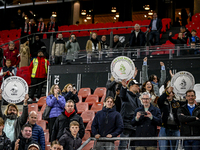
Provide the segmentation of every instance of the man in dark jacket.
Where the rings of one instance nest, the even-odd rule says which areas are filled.
[[[103,35],[101,38],[101,42],[100,40],[101,46],[102,51],[103,50],[107,50],[109,47],[109,45],[106,41],[106,35]]]
[[[32,139],[40,144],[40,145],[42,149],[43,150],[45,150],[45,139],[44,132],[42,127],[36,124],[37,118],[37,113],[35,111],[31,111],[29,114],[29,122],[28,122],[32,127]]]
[[[38,146],[38,143],[32,139],[32,126],[30,124],[26,124],[24,125],[23,126],[21,132],[17,140],[12,142],[12,150],[27,150],[30,145],[33,144],[37,144]]]
[[[144,32],[143,33],[140,29],[140,25],[139,24],[135,24],[134,28],[136,29],[131,33],[131,35],[129,39],[129,43],[131,47],[136,46],[145,46],[146,40]]]
[[[162,121],[161,119],[161,115],[160,110],[156,107],[155,107],[150,103],[151,101],[151,96],[148,92],[144,92],[143,94],[142,92],[141,98],[143,105],[143,106],[136,109],[135,112],[134,116],[131,122],[132,126],[136,126],[136,137],[157,137],[157,126],[160,126]],[[157,141],[151,141],[141,140],[135,142],[135,146],[140,146],[135,148],[137,149],[135,150],[139,149],[139,150],[143,148],[141,147],[144,147],[147,149],[151,147],[151,150],[156,150],[157,148]]]
[[[177,115],[177,109],[186,103],[187,102],[173,100],[175,95],[173,92],[173,87],[169,87],[164,91],[166,92],[162,94],[158,100],[157,103],[160,109],[162,116],[162,125],[159,133],[159,137],[180,136],[180,133],[179,128],[180,124]],[[159,149],[161,150],[165,150],[168,148],[166,147],[171,147],[171,150],[176,150],[178,145],[178,140],[159,140]]]
[[[3,130],[4,126],[4,121],[1,117],[0,119],[0,150],[11,150],[11,142],[9,138],[8,138]]]
[[[173,43],[174,44],[187,44],[187,40],[186,42],[185,39],[183,37],[183,33],[180,32],[178,35],[178,38],[176,39],[172,39],[172,32],[170,32],[169,35],[169,41]]]
[[[157,13],[154,13],[153,15],[153,19],[151,21],[147,30],[149,30],[151,28],[150,36],[149,37],[149,41],[151,44],[152,46],[153,44],[153,38],[155,38],[155,45],[159,45],[160,34],[162,27],[162,23],[161,19],[158,19],[157,17]]]
[[[1,107],[2,101],[1,103],[2,97],[2,92],[0,89],[0,117],[2,117],[5,123],[4,129],[4,133],[5,131],[7,137],[12,141],[17,140],[15,139],[19,136],[21,129],[21,127],[26,123],[28,116],[28,108],[27,101],[29,98],[28,94],[27,93],[24,100],[23,111],[21,116],[19,116],[19,112],[17,106],[15,104],[11,104],[7,105],[6,110],[4,115],[2,112]]]
[[[82,117],[81,117],[75,113],[74,105],[75,105],[74,101],[72,100],[68,100],[66,103],[65,107],[65,111],[59,116],[57,118],[53,127],[51,139],[51,141],[53,141],[57,139],[59,140],[60,138],[63,134],[64,128],[65,128],[69,131],[70,131],[69,128],[70,122],[75,121],[76,121],[80,124],[79,137],[82,139],[85,133],[85,128],[83,122]]]
[[[199,131],[200,122],[199,117],[200,119],[200,107],[195,104],[196,94],[194,90],[188,90],[186,93],[186,100],[189,102],[178,109],[177,113],[179,121],[180,121],[181,126],[180,130],[181,136],[189,136],[187,137],[194,136],[200,136],[200,129]],[[184,144],[183,142],[184,148],[186,150],[199,150],[200,141],[198,140],[184,140]]]
[[[123,121],[121,116],[119,112],[116,111],[116,107],[113,105],[115,105],[114,100],[112,97],[108,96],[105,101],[105,106],[102,110],[97,112],[93,121],[91,128],[93,136],[95,136],[96,139],[99,139],[99,137],[105,137],[109,138],[116,137],[123,132]],[[105,147],[106,150],[108,146],[108,149],[112,148],[113,150],[114,144],[113,142],[97,142],[96,149],[98,150],[102,147]]]
[[[112,48],[117,49],[123,47],[123,45],[119,40],[119,36],[117,35],[114,36],[113,44]]]
[[[188,38],[192,36],[189,30],[187,30],[185,26],[181,26],[180,28],[180,32],[183,33],[183,38],[187,43]]]
[[[131,79],[128,84],[128,91],[127,89],[127,85],[125,80],[122,80],[122,85],[120,93],[120,97],[122,102],[121,111],[120,113],[122,117],[124,125],[124,129],[122,135],[121,133],[120,137],[134,137],[135,135],[135,128],[131,125],[131,121],[133,118],[136,109],[141,106],[141,101],[139,100],[139,96],[140,96],[138,92],[139,92],[139,85],[137,81]],[[127,147],[128,141],[120,141],[119,149],[122,150],[123,150]],[[131,145],[134,146],[134,142],[132,142]]]

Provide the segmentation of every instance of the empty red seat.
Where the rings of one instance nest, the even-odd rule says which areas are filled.
[[[38,107],[42,107],[45,103],[46,105],[46,96],[43,96],[42,98],[41,96],[38,102],[37,101]]]
[[[87,111],[82,112],[81,116],[83,120],[83,123],[87,123],[92,120],[93,120],[95,116],[95,112],[91,110],[87,110]]]
[[[39,120],[35,123],[38,123],[36,124],[40,126],[44,129],[42,130],[46,130],[46,121],[44,120]]]
[[[83,99],[84,98],[85,98],[89,95],[91,95],[91,89],[89,88],[81,88],[78,93],[78,95],[81,95]]]
[[[42,107],[40,111],[42,112],[42,115],[46,107],[46,102]]]
[[[78,95],[79,101],[78,103],[82,103],[82,96],[80,95]]]
[[[83,112],[88,110],[89,108],[89,107],[88,103],[83,102],[81,103],[76,103],[77,110],[78,110],[77,114],[81,114]]]
[[[93,120],[92,120],[88,122],[86,127],[85,130],[90,131],[91,131],[91,127]]]
[[[103,106],[103,102],[97,102],[93,104],[90,110],[96,111],[95,112],[95,113],[101,110],[102,110]]]
[[[91,95],[87,96],[87,97],[85,101],[86,102],[90,105],[93,105],[95,102],[99,102],[99,96],[97,95]]]
[[[38,105],[35,103],[31,104],[29,104],[28,107],[28,113],[32,112],[30,111],[35,111],[37,114],[38,110]]]
[[[37,118],[38,122],[40,120],[42,120],[42,112],[41,111],[37,113],[38,115],[37,114]]]
[[[92,149],[94,145],[94,141],[90,141],[82,150],[91,150]]]
[[[45,141],[45,142],[49,142],[49,131],[44,131]]]
[[[108,90],[104,87],[99,87],[95,89],[94,94],[94,95],[98,95],[99,97],[100,99],[101,97],[101,102],[103,102],[106,96],[106,90]]]
[[[90,131],[85,131],[84,137],[82,139],[82,143],[84,143],[87,139],[91,137]]]

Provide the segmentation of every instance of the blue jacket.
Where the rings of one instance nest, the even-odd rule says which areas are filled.
[[[123,125],[123,121],[121,116],[119,112],[117,112],[115,106],[111,109],[110,109],[103,107],[103,109],[102,110],[97,112],[97,114],[96,114],[91,127],[93,136],[97,135],[95,134],[99,134],[102,136],[100,137],[105,137],[109,134],[110,134],[114,137],[116,137],[120,134],[122,133],[124,127]]]
[[[50,110],[49,118],[58,117],[64,110],[65,104],[66,102],[64,97],[60,95],[58,96],[59,100],[55,99],[57,98],[53,96],[55,95],[49,95],[46,99],[46,104],[51,107],[51,112]]]
[[[42,127],[36,124],[34,125],[32,125],[32,139],[40,144],[40,145],[42,149],[43,150],[45,150],[45,139],[44,132],[42,128]]]

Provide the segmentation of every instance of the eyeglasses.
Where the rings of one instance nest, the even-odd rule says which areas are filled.
[[[142,98],[142,100],[149,100],[151,98]]]

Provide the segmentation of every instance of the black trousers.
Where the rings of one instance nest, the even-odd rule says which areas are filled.
[[[51,138],[53,126],[55,122],[57,117],[52,117],[54,118],[49,118],[48,122],[49,120],[48,124],[49,122],[49,136],[50,134],[49,138],[49,142],[51,142]]]
[[[62,56],[55,56],[55,64],[61,64],[62,60]]]
[[[31,78],[31,86],[34,86],[32,87],[30,89],[30,98],[34,99],[32,98],[34,98],[34,94],[35,94],[37,88],[37,94],[36,98],[38,98],[38,100],[41,96],[42,92],[42,88],[44,84],[45,83],[39,84],[40,83],[46,80],[44,79],[46,78]],[[40,85],[35,86],[37,84],[38,84]]]

